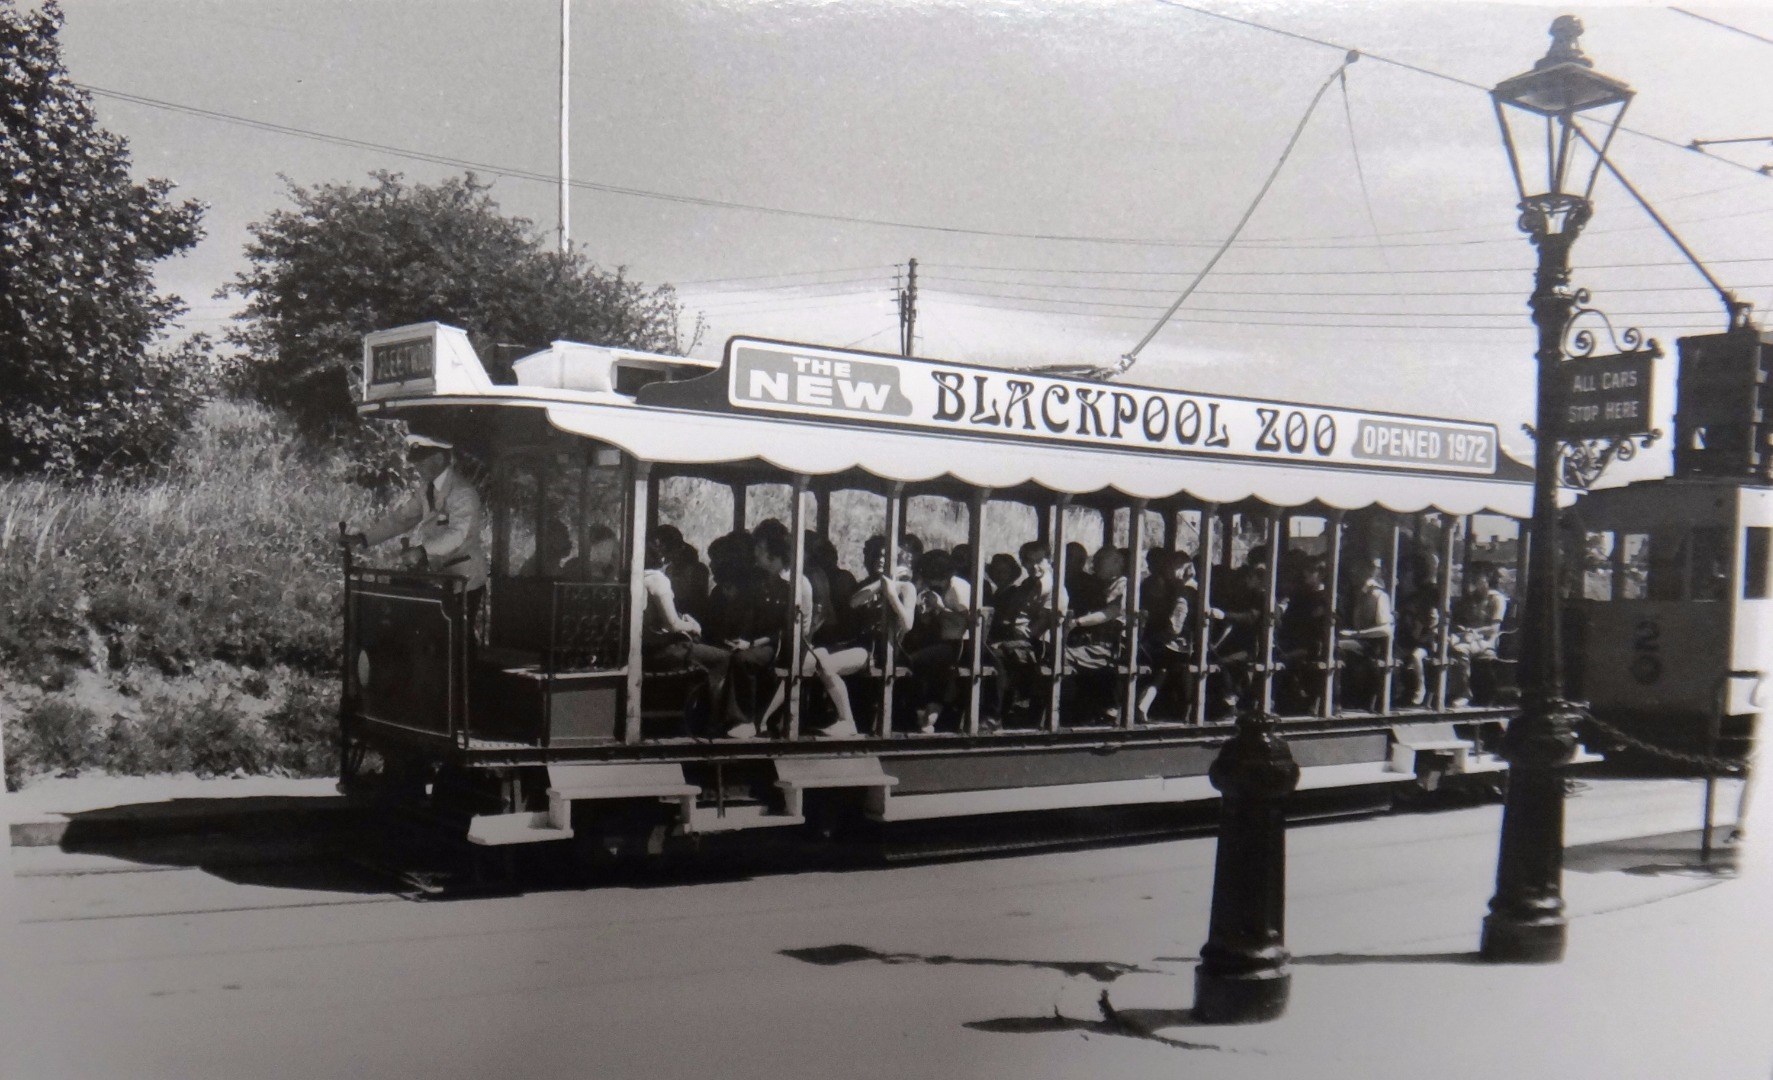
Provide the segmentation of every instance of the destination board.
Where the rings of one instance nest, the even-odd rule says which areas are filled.
[[[1498,469],[1498,436],[1494,425],[1105,383],[734,337],[728,344],[728,404],[734,409],[973,435],[996,435],[1083,446],[1104,446],[1177,454],[1269,459],[1299,464],[1337,464],[1488,476]]]
[[[428,336],[418,339],[372,345],[370,350],[371,358],[370,384],[376,386],[432,378],[434,374],[435,353],[433,337]]]

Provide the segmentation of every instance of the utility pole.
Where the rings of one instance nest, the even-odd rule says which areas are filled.
[[[567,254],[571,251],[569,196],[569,73],[570,47],[570,0],[560,0],[560,46],[559,137],[559,241],[561,253]]]
[[[901,355],[907,357],[914,355],[917,289],[917,261],[915,257],[909,259],[906,287],[900,290],[898,295],[901,330]]]

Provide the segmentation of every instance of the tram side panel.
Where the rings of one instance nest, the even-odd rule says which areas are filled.
[[[1766,527],[1773,510],[1766,491],[1715,482],[1653,481],[1587,495],[1577,513],[1587,536],[1581,598],[1573,603],[1580,671],[1576,686],[1596,718],[1657,749],[1635,748],[1654,758],[1658,749],[1683,754],[1708,753],[1720,733],[1727,745],[1744,727],[1755,683],[1731,674],[1764,667],[1771,604],[1766,598]]]

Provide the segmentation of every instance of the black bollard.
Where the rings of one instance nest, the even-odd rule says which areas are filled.
[[[1209,771],[1209,780],[1223,794],[1209,932],[1196,973],[1194,1017],[1206,1023],[1252,1023],[1276,1019],[1284,1013],[1290,988],[1290,955],[1284,947],[1285,891],[1285,797],[1296,788],[1300,773],[1285,742],[1276,734],[1269,717],[1257,711],[1239,716],[1236,733],[1225,743]]]
[[[1510,765],[1504,809],[1496,885],[1482,929],[1479,953],[1486,961],[1516,963],[1556,963],[1563,959],[1567,930],[1561,887],[1564,847],[1564,765],[1572,758],[1578,742],[1577,729],[1583,718],[1582,711],[1564,700],[1528,701],[1522,715],[1513,720],[1503,739],[1502,755]]]

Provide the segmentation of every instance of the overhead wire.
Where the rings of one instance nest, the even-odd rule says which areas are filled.
[[[1418,297],[1489,296],[1521,297],[1520,289],[1462,290],[1330,290],[1228,289],[1203,287],[1196,294],[1218,296],[1385,297],[1399,298]],[[1171,294],[1172,289],[1158,287],[1072,284],[1060,282],[1029,282],[1004,278],[941,274],[924,274],[923,279],[928,281],[999,285],[1070,291]],[[1659,286],[1606,287],[1607,293],[1712,291],[1709,286]],[[1773,284],[1754,284],[1740,287],[1744,289],[1768,288]]]
[[[1670,10],[1674,12],[1734,33],[1747,37],[1765,44],[1773,45],[1773,39],[1695,12],[1683,8],[1671,6]]]
[[[1345,52],[1350,51],[1348,46],[1244,18],[1218,12],[1179,0],[1154,0],[1155,3],[1320,46]],[[1488,94],[1491,88],[1471,80],[1361,49],[1361,55],[1377,62]],[[1619,131],[1676,149],[1690,149],[1687,144],[1640,129],[1621,125]],[[1758,169],[1722,158],[1706,155],[1710,159],[1761,176]]]

